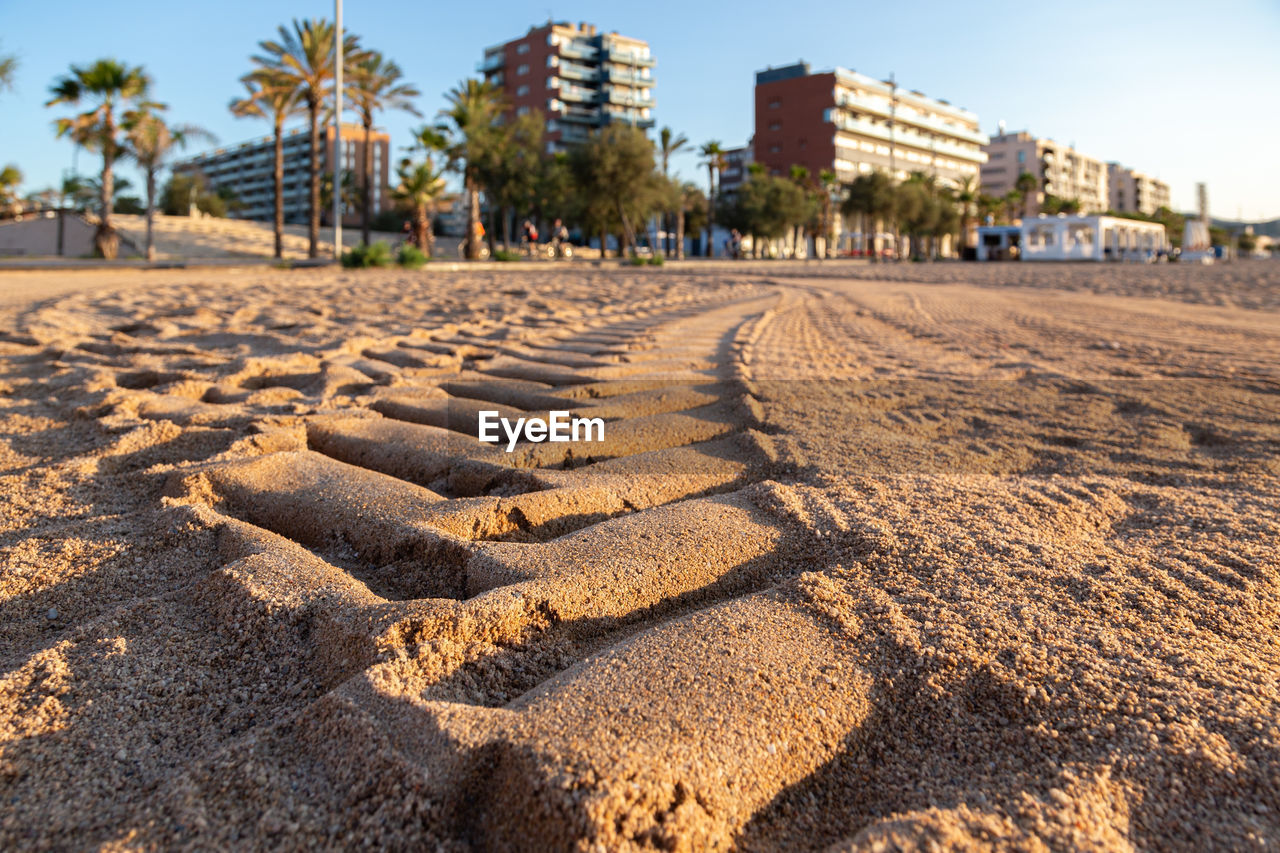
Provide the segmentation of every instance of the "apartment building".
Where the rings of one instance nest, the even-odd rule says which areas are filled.
[[[500,86],[508,102],[510,116],[539,110],[546,119],[547,150],[554,153],[586,139],[592,129],[619,122],[646,129],[653,127],[653,70],[655,65],[647,42],[613,32],[601,33],[594,24],[551,22],[531,28],[524,36],[487,49],[477,67],[487,80]]]
[[[883,81],[842,68],[813,74],[806,62],[757,72],[755,84],[755,108],[754,159],[774,174],[786,174],[793,164],[806,166],[813,175],[826,168],[834,171],[841,182],[851,181],[857,174],[881,170],[903,179],[915,171],[933,175],[944,185],[957,186],[967,177],[976,182],[986,157],[983,147],[989,139],[981,132],[976,114],[917,91],[902,90],[893,79]]]
[[[754,151],[753,144],[749,141],[746,146],[725,150],[722,155],[724,164],[719,173],[718,182],[718,191],[723,194],[732,194],[742,182],[746,180],[750,172],[750,167],[754,160]]]
[[[1049,139],[1035,137],[1025,130],[994,135],[985,146],[987,159],[981,170],[981,188],[984,193],[995,196],[1003,195],[1014,189],[1019,175],[1025,172],[1035,176],[1038,187],[1032,198],[1025,199],[1028,216],[1038,216],[1047,195],[1079,202],[1081,214],[1105,212],[1110,206],[1107,165],[1100,160],[1081,154],[1072,148]]]
[[[274,220],[274,140],[270,135],[232,146],[223,147],[180,161],[174,165],[174,172],[200,172],[211,187],[231,189],[240,204],[229,216],[233,218],[267,221]],[[309,187],[310,142],[307,128],[286,133],[283,142],[284,162],[283,203],[285,222],[306,223],[309,217]],[[370,137],[373,159],[370,213],[375,215],[392,207],[387,188],[390,180],[389,153],[389,135],[374,131]],[[358,193],[363,185],[364,129],[357,125],[341,125],[342,169],[352,174]],[[335,130],[330,124],[323,129],[321,142],[322,174],[331,172],[335,154]],[[362,220],[358,205],[349,205],[344,208],[343,225],[358,225]],[[327,206],[322,212],[322,221],[331,224],[332,212]]]
[[[1147,175],[1125,167],[1117,163],[1113,162],[1108,164],[1109,209],[1118,212],[1136,212],[1152,216],[1159,208],[1172,206],[1169,185]]]

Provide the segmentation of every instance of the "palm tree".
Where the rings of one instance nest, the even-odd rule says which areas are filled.
[[[308,257],[317,258],[321,205],[321,152],[319,128],[321,108],[333,93],[335,72],[334,54],[335,40],[335,26],[326,20],[294,19],[291,29],[283,25],[278,28],[279,39],[259,42],[263,54],[252,58],[259,67],[277,73],[281,82],[290,83],[308,112],[310,140],[309,176],[310,180],[310,203]],[[348,35],[343,38],[344,62],[356,63],[363,59],[356,36]]]
[[[968,248],[968,226],[972,209],[978,200],[979,190],[972,176],[967,176],[961,181],[955,198],[960,207],[961,248]]]
[[[421,115],[410,100],[422,94],[414,85],[401,82],[402,72],[396,63],[386,59],[376,51],[370,51],[350,68],[350,84],[345,93],[351,99],[352,107],[360,117],[364,132],[361,191],[362,225],[362,240],[367,245],[370,239],[371,203],[371,186],[374,179],[371,137],[376,110],[399,109],[416,116]]]
[[[432,220],[436,204],[444,192],[443,166],[437,167],[437,157],[448,150],[448,140],[438,129],[423,126],[415,134],[415,142],[411,149],[422,149],[426,152],[423,162],[416,163],[405,157],[398,170],[399,184],[390,191],[394,200],[411,209],[414,232],[418,246],[428,257],[434,253],[434,236],[432,230]]]
[[[811,189],[810,182],[811,173],[807,167],[797,164],[792,164],[789,170],[789,178],[792,183],[799,187],[806,197],[806,202]],[[798,220],[791,223],[793,236],[792,243],[792,259],[799,258],[800,239],[804,224]]]
[[[873,263],[880,260],[878,242],[879,223],[883,220],[891,220],[895,217],[897,198],[895,181],[888,173],[877,171],[858,175],[849,185],[847,195],[842,205],[842,213],[849,215],[856,213],[861,215],[864,234],[869,229],[871,233],[869,242],[864,238],[864,247]]]
[[[837,190],[839,186],[837,174],[832,170],[823,168],[819,173],[818,180],[820,196],[822,231],[823,229],[824,248],[822,257],[830,259],[832,255],[832,241],[831,236],[834,229],[834,200],[833,195]]]
[[[274,151],[274,257],[282,259],[284,218],[283,207],[283,173],[284,169],[283,142],[285,121],[301,112],[298,90],[292,85],[290,80],[268,69],[259,69],[240,78],[247,91],[245,98],[231,101],[230,111],[238,117],[252,116],[271,119],[273,123]]]
[[[440,112],[449,121],[456,138],[451,150],[451,159],[455,167],[462,171],[468,203],[468,222],[465,243],[465,255],[467,259],[476,259],[479,255],[479,199],[486,156],[495,143],[496,130],[506,106],[500,91],[492,82],[469,78],[461,82],[447,94],[449,107]]]
[[[677,133],[665,125],[660,132],[660,144],[659,149],[662,167],[663,178],[669,177],[669,160],[672,155],[685,147],[689,142],[688,137],[681,133]],[[670,211],[664,214],[664,232],[670,233]],[[664,242],[664,255],[671,255],[669,236]]]
[[[202,128],[192,125],[168,126],[162,118],[149,109],[140,109],[125,113],[124,126],[130,154],[142,169],[145,175],[146,187],[146,260],[154,260],[153,228],[156,194],[156,175],[176,148],[184,148],[189,141],[196,139],[214,140],[213,135]]]
[[[20,170],[15,166],[11,164],[0,169],[0,212],[16,207],[18,203],[17,187],[22,183],[23,176]]]
[[[708,195],[707,252],[707,257],[714,258],[714,231],[717,178],[725,163],[723,145],[717,140],[711,140],[704,144],[699,151],[707,168],[709,189]]]
[[[1015,181],[1015,189],[1020,193],[1022,202],[1022,216],[1025,220],[1029,214],[1030,201],[1039,189],[1039,182],[1034,175],[1026,171],[1022,171]]]
[[[18,61],[16,55],[6,54],[0,54],[0,90],[12,90],[14,79],[18,65]]]
[[[69,135],[76,144],[101,151],[103,158],[101,178],[101,214],[95,234],[95,252],[102,258],[113,259],[117,256],[119,239],[111,224],[111,210],[114,193],[114,163],[118,158],[127,154],[127,148],[119,136],[120,129],[116,110],[131,105],[136,109],[163,109],[162,105],[145,101],[152,80],[140,66],[131,67],[112,59],[103,59],[87,66],[72,66],[70,74],[55,81],[46,107],[62,104],[77,106],[86,100],[92,104],[90,109],[73,117],[57,119],[57,136]]]

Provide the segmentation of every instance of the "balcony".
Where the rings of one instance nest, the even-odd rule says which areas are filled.
[[[566,142],[586,142],[590,137],[590,132],[584,128],[573,127],[563,129],[560,133],[560,140]]]
[[[853,98],[843,94],[837,98],[836,105],[862,112],[872,112],[887,119],[892,115],[899,124],[908,124],[923,127],[980,145],[987,145],[991,141],[986,134],[957,125],[948,124],[939,119],[921,115],[913,115],[904,111],[893,112],[889,98],[878,97]]]
[[[571,41],[569,42],[564,42],[560,44],[560,54],[562,57],[587,61],[596,61],[599,56],[599,51],[596,47],[576,42]]]
[[[559,118],[566,123],[583,124],[594,126],[599,124],[601,115],[600,111],[596,109],[566,106]]]
[[[481,73],[485,73],[496,70],[504,66],[505,61],[505,57],[503,53],[497,53],[486,55],[484,59],[477,63],[476,70]]]
[[[608,103],[632,107],[651,107],[656,103],[651,97],[647,98],[641,96],[630,89],[610,87],[605,90],[605,99]]]
[[[908,147],[932,154],[950,156],[973,163],[985,163],[987,158],[983,152],[965,148],[954,143],[929,139],[907,128],[900,127],[891,132],[887,124],[877,124],[865,119],[855,119],[837,112],[834,123],[838,129],[851,133],[877,138],[904,147]]]
[[[559,91],[559,96],[561,100],[568,102],[588,103],[593,104],[597,102],[599,95],[598,90],[582,87],[562,84]]]
[[[607,57],[609,61],[626,65],[644,67],[653,67],[655,63],[651,57],[647,56],[643,56],[633,51],[625,50],[614,47],[610,47],[607,51]]]
[[[615,66],[608,69],[607,76],[609,81],[615,83],[639,87],[650,87],[654,85],[654,80],[650,77],[641,75],[632,71],[620,69]]]
[[[599,78],[599,74],[597,70],[587,66],[583,66],[565,62],[561,62],[558,67],[558,75],[567,79],[594,82]]]

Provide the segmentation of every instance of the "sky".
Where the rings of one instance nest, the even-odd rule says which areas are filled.
[[[754,71],[803,59],[817,72],[841,66],[883,79],[893,72],[901,85],[973,110],[988,134],[1000,123],[1072,145],[1086,155],[1124,164],[1169,182],[1175,209],[1194,210],[1196,181],[1207,181],[1212,215],[1256,221],[1280,217],[1280,107],[1280,0],[1124,0],[942,2],[912,0],[872,3],[826,0],[744,0],[694,3],[666,0],[622,4],[593,2],[381,2],[346,0],[343,23],[365,43],[395,60],[423,94],[417,107],[429,119],[443,106],[445,91],[475,71],[485,47],[512,39],[546,20],[582,21],[649,41],[655,61],[655,121],[687,135],[694,147],[714,138],[729,147],[744,144],[752,133]],[[234,118],[227,109],[258,42],[293,18],[333,16],[333,2],[302,0],[113,0],[108,4],[83,0],[0,0],[0,53],[17,53],[20,62],[13,91],[0,92],[0,165],[15,164],[24,172],[24,192],[56,184],[73,163],[73,145],[55,138],[51,122],[67,108],[44,108],[50,84],[71,66],[108,56],[144,66],[155,81],[153,97],[168,104],[171,121],[203,125],[227,145],[270,133],[267,121]],[[409,130],[424,120],[402,113],[382,114],[395,148],[408,144]],[[673,170],[702,184],[706,174],[691,151],[673,159]],[[97,173],[94,155],[79,153],[80,173]]]

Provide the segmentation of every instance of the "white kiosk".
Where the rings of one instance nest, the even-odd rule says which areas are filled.
[[[1152,262],[1160,258],[1169,249],[1164,224],[1109,216],[1057,215],[1042,215],[1037,218],[1024,220],[1021,229],[1021,259],[1026,260],[1068,261],[1072,260]]]

